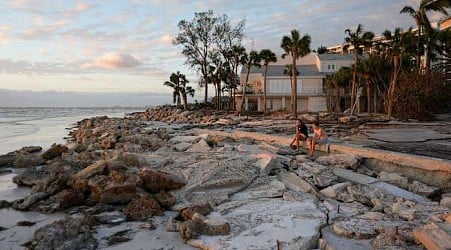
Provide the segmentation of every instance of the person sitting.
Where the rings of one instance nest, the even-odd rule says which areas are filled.
[[[298,150],[300,149],[299,141],[304,140],[302,141],[307,140],[308,136],[308,130],[306,126],[302,121],[301,119],[297,119],[296,125],[295,127],[296,131],[295,136],[290,144],[290,147],[292,147],[295,142]]]
[[[323,128],[320,127],[318,121],[315,121],[313,124],[313,137],[309,138],[309,156],[312,157],[315,150],[315,148],[316,144],[320,145],[325,144],[328,142],[328,137]]]

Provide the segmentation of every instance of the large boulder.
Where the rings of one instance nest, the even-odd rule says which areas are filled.
[[[40,155],[34,154],[18,154],[13,164],[15,168],[24,168],[42,165],[46,161]]]
[[[382,171],[381,173],[380,171],[378,178],[382,181],[392,184],[404,189],[408,189],[409,185],[408,178],[397,173],[390,173]]]
[[[327,166],[342,168],[350,168],[354,170],[358,168],[360,166],[361,160],[359,156],[348,154],[334,154],[336,155],[321,156],[316,159],[316,162]]]
[[[145,220],[153,216],[161,216],[164,214],[163,210],[160,206],[157,201],[146,196],[142,197],[136,198],[132,200],[131,201],[124,210],[124,213],[129,219],[134,220],[140,221],[141,220]]]
[[[186,181],[183,177],[168,173],[154,170],[149,168],[142,168],[139,174],[142,183],[142,187],[146,190],[151,193],[157,193],[161,191],[168,191],[178,189],[186,185]]]
[[[60,156],[64,153],[68,152],[68,148],[66,146],[59,144],[53,144],[50,149],[46,150],[42,155],[42,158],[49,160]]]
[[[277,199],[267,199],[251,200],[246,202],[242,201],[235,201],[222,204],[214,209],[219,212],[209,216],[213,220],[220,222],[229,222],[231,230],[230,234],[214,237],[209,237],[201,235],[197,241],[188,241],[191,245],[205,249],[272,249],[277,245],[277,241],[282,249],[312,249],[316,247],[320,234],[319,229],[326,224],[326,215],[319,209],[313,199],[307,199],[303,201],[286,201]]]
[[[26,244],[29,249],[42,250],[53,249],[58,250],[81,249],[97,249],[98,241],[94,238],[89,219],[85,218],[75,218],[67,217],[67,218],[60,220],[40,228],[35,232],[33,238]]]
[[[91,199],[96,202],[99,202],[109,204],[122,203],[126,203],[138,196],[137,184],[132,182],[123,181],[119,182],[112,180],[110,177],[102,175],[98,175],[89,179],[88,184],[91,191]]]

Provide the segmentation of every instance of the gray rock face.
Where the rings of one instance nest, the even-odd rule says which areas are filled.
[[[392,184],[404,189],[408,189],[409,184],[408,182],[408,178],[397,173],[390,173],[382,171],[381,173],[380,171],[378,178],[382,181]]]
[[[315,203],[310,200],[303,201],[286,201],[279,199],[260,199],[260,200],[244,202],[232,202],[223,204],[217,208],[218,213],[210,216],[219,220],[225,220],[229,222],[232,230],[230,234],[226,236],[210,237],[201,236],[199,240],[202,241],[202,246],[212,249],[270,249],[275,247],[277,240],[283,249],[311,249],[316,247],[319,236],[319,228],[325,224],[326,215],[320,211]]]
[[[441,206],[446,207],[450,209],[451,209],[451,193],[445,193],[447,194],[443,194],[440,203]]]
[[[84,249],[96,249],[98,244],[96,239],[93,236],[93,232],[91,231],[89,222],[87,219],[79,218],[72,218],[68,217],[45,226],[37,230],[34,235],[32,240],[28,243],[31,248],[38,250],[45,250],[50,249],[61,250]]]
[[[337,155],[322,156],[318,157],[315,161],[316,162],[327,166],[331,166],[341,168],[350,168],[355,170],[356,169],[360,166],[361,161],[360,157],[356,156],[357,155],[339,154],[335,154]]]
[[[348,238],[361,239],[368,239],[373,238],[377,236],[379,232],[386,228],[393,228],[397,227],[401,230],[406,230],[411,232],[411,233],[416,224],[399,220],[395,220],[393,217],[380,213],[369,212],[362,215],[357,216],[348,218],[344,218],[333,223],[332,228],[333,232],[338,235],[343,236]]]
[[[336,198],[342,193],[346,190],[347,187],[351,186],[351,183],[349,182],[345,182],[343,183],[339,183],[321,190],[320,193],[329,198]]]
[[[119,224],[125,221],[126,221],[126,215],[118,211],[114,211],[110,212],[105,212],[98,214],[94,216],[96,220],[100,223],[105,224],[112,224],[114,225]]]
[[[24,168],[42,165],[45,161],[40,155],[32,154],[26,154],[24,155],[18,155],[14,161],[13,165],[14,165],[15,168]]]

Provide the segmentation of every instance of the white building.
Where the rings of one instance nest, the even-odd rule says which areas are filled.
[[[353,61],[352,55],[348,54],[323,54],[309,53],[311,54],[297,60],[297,70],[299,74],[297,77],[297,106],[298,112],[311,112],[326,111],[326,93],[324,87],[324,82],[326,75],[334,73],[344,66],[350,66]],[[266,106],[268,111],[289,110],[291,105],[291,80],[290,76],[284,73],[291,61],[290,56],[284,59],[278,58],[278,62],[269,64],[267,74],[267,83]],[[260,68],[252,67],[250,71],[247,90],[244,101],[244,110],[264,111],[263,91],[264,87],[264,65]],[[243,67],[240,78],[241,86],[244,86],[247,72],[247,68]],[[242,101],[242,91],[239,91],[236,96],[236,102],[238,106]]]

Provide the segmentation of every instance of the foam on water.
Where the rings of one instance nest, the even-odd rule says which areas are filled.
[[[87,118],[97,116],[122,117],[128,113],[145,110],[142,108],[4,108],[0,107],[0,154],[4,154],[18,149],[24,146],[41,146],[46,149],[53,143],[65,143],[64,137],[68,136],[68,131],[66,128],[70,127],[78,121]]]

